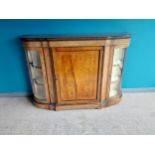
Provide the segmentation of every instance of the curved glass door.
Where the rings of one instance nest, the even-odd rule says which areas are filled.
[[[112,68],[111,77],[110,88],[109,97],[120,96],[121,94],[121,82],[122,70],[123,66],[124,54],[124,50],[126,49],[119,48],[115,48],[114,51],[113,57]]]
[[[42,52],[41,52],[36,49],[37,50],[28,50],[27,53],[28,61],[31,77],[33,92],[35,99],[39,101],[40,102],[45,102],[45,104],[48,100],[48,95],[45,93],[47,93],[45,88],[46,84],[44,79],[43,70],[43,64],[41,58],[42,60],[41,56]]]

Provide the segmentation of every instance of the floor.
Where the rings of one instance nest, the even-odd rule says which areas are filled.
[[[106,108],[102,109],[95,109],[75,110],[53,111],[41,109],[34,107],[29,100],[25,97],[0,97],[0,134],[3,135],[9,134],[10,135],[14,134],[27,135],[31,134],[40,135],[46,135],[50,134],[55,135],[61,134],[74,135],[84,135],[88,134],[99,135],[107,135],[146,134],[155,134],[155,93],[124,93],[123,99],[120,104]]]

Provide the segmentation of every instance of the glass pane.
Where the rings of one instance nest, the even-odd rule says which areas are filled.
[[[41,64],[40,53],[36,51],[29,51],[27,52],[28,56],[28,58],[30,69],[30,71],[32,75],[31,79],[32,78],[33,91],[35,98],[42,101],[42,102],[46,102],[47,98],[46,100],[45,87],[43,76],[42,68]]]
[[[36,99],[42,100],[46,100],[45,92],[45,88],[44,85],[37,84],[35,80],[34,82],[34,95]]]
[[[113,96],[115,96],[119,94],[117,93],[121,90],[117,89],[119,88],[119,82],[113,82],[115,83],[111,83],[110,86],[110,97]]]
[[[115,48],[114,51],[114,55],[113,60],[115,65],[115,62],[119,61],[123,61],[124,54],[123,49],[119,48]]]
[[[112,68],[111,79],[110,88],[110,92],[109,97],[117,96],[120,95],[120,83],[121,75],[123,64],[124,53],[124,49],[119,48],[115,48],[114,51],[113,61]]]
[[[29,52],[31,53],[32,63],[34,67],[42,68],[41,67],[41,62],[40,57],[40,53],[38,52],[32,51],[34,52]]]
[[[121,73],[121,68],[118,66],[113,66],[112,68],[111,81],[111,82],[118,81],[120,79]]]

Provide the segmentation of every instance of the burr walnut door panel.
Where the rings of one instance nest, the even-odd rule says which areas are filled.
[[[101,72],[102,58],[103,52],[101,47],[78,47],[70,48],[72,47],[68,48],[53,48],[53,55],[55,74],[56,84],[57,98],[58,104],[63,103],[63,104],[84,103],[98,102],[100,99],[100,86]]]

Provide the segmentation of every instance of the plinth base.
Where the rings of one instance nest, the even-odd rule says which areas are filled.
[[[53,104],[43,103],[39,103],[34,100],[33,101],[34,105],[39,108],[53,110],[57,111],[60,110],[75,109],[99,109],[111,106],[117,104],[121,101],[121,97],[119,98],[114,99],[116,100],[110,100],[105,102],[107,103],[99,103],[101,102],[97,103],[89,104],[90,103],[83,104],[85,103],[81,104]]]

